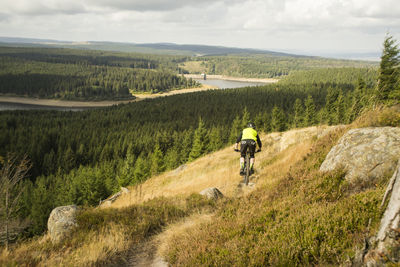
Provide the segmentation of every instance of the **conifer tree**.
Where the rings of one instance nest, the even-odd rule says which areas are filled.
[[[350,123],[355,120],[359,114],[360,114],[364,104],[366,96],[364,94],[366,87],[365,81],[361,78],[359,78],[356,88],[353,93],[351,99],[350,107],[349,107],[347,123]]]
[[[128,150],[126,158],[127,159],[123,161],[123,164],[120,175],[118,176],[117,180],[120,187],[122,186],[124,187],[131,184],[134,179],[134,172],[135,156],[133,153],[131,146]]]
[[[185,132],[184,137],[182,142],[182,146],[180,156],[181,154],[180,160],[180,164],[187,162],[190,153],[192,148],[193,136],[193,130],[191,127],[189,130]]]
[[[211,129],[209,136],[209,142],[207,148],[207,152],[210,152],[215,151],[221,148],[222,146],[222,135],[219,129],[215,127]]]
[[[343,123],[345,120],[345,105],[344,100],[343,93],[340,89],[339,94],[335,103],[335,107],[334,120],[333,119],[335,125],[336,124]]]
[[[236,116],[232,124],[231,129],[229,140],[230,143],[235,143],[240,132],[243,128],[241,125],[242,121],[240,120],[239,116]]]
[[[245,107],[242,114],[241,127],[241,128],[245,128],[250,121],[250,115],[247,109],[247,107]]]
[[[164,163],[163,154],[160,148],[160,146],[158,142],[157,142],[154,148],[153,152],[151,156],[151,163],[150,172],[152,176],[156,175],[163,171],[164,171]]]
[[[254,122],[257,127],[257,129],[264,130],[265,124],[266,123],[265,116],[262,112],[258,113],[255,117]]]
[[[189,155],[189,161],[192,161],[200,157],[205,152],[207,145],[206,141],[207,137],[207,131],[203,121],[200,117],[198,127],[195,131],[192,149]]]
[[[303,125],[304,110],[302,102],[302,100],[298,98],[295,100],[294,107],[294,112],[293,125],[295,128],[300,127]]]
[[[330,125],[334,124],[335,116],[335,112],[336,108],[335,105],[338,95],[338,94],[337,90],[331,87],[329,87],[327,91],[326,99],[325,100],[325,104],[324,121]]]
[[[379,73],[378,84],[376,93],[378,101],[387,102],[393,100],[399,101],[400,91],[399,77],[400,73],[399,66],[400,61],[399,54],[400,51],[397,44],[395,39],[391,36],[387,35],[384,40],[380,66]]]
[[[54,208],[54,201],[53,197],[50,193],[48,188],[49,184],[48,180],[52,178],[51,176],[46,177],[42,176],[35,181],[35,185],[30,199],[30,204],[31,210],[30,215],[30,219],[36,223],[32,227],[32,231],[35,235],[41,233],[46,226],[47,220],[52,208]]]
[[[75,167],[76,163],[76,158],[74,153],[71,147],[72,146],[68,146],[68,147],[64,155],[63,164],[65,170],[68,171]]]
[[[284,131],[286,128],[285,121],[285,117],[283,112],[279,107],[275,106],[274,107],[272,110],[271,119],[271,130],[274,131]]]
[[[134,173],[134,177],[135,177],[134,183],[138,183],[145,180],[149,175],[148,165],[146,160],[143,155],[144,154],[140,154],[137,159],[135,163]]]
[[[308,126],[316,124],[317,119],[315,106],[314,101],[311,95],[308,95],[308,96],[305,102],[305,111],[304,122],[305,126]]]
[[[179,158],[179,154],[176,148],[174,147],[170,149],[169,149],[166,154],[165,157],[165,168],[168,170],[174,169],[174,168],[178,167],[180,163]]]

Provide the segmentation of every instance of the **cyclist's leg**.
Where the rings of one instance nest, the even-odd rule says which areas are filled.
[[[240,174],[242,175],[244,174],[245,160],[246,153],[247,147],[247,142],[245,141],[241,141],[241,146],[240,153],[241,151],[240,164]]]
[[[254,157],[256,146],[256,145],[255,141],[253,141],[249,144],[250,158],[250,172],[253,173],[254,171],[253,166],[254,168],[255,159],[255,155]]]

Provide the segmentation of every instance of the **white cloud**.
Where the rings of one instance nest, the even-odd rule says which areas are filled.
[[[84,5],[79,1],[69,1],[47,0],[6,0],[1,3],[0,6],[3,11],[10,14],[19,15],[25,15],[34,16],[43,15],[66,14],[74,14],[85,13],[86,9]]]
[[[3,0],[0,4],[0,36],[13,36],[47,38],[66,40],[97,40],[143,42],[162,42],[193,43],[261,48],[304,49],[317,49],[322,47],[328,49],[356,49],[360,47],[365,49],[379,50],[385,33],[389,31],[397,37],[400,33],[400,7],[397,0],[301,0],[206,0],[202,1],[194,0],[71,0]]]

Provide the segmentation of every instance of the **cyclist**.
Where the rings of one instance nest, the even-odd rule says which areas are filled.
[[[258,134],[256,130],[256,127],[254,123],[250,122],[247,125],[247,127],[240,134],[237,139],[237,141],[235,145],[235,151],[239,151],[238,146],[239,142],[241,143],[241,147],[240,152],[241,152],[240,165],[240,175],[244,175],[245,169],[244,171],[245,165],[245,157],[247,149],[247,147],[249,147],[250,155],[250,174],[254,174],[254,168],[253,170],[255,159],[254,155],[256,147],[256,141],[257,143],[259,148],[257,152],[261,151],[262,144]]]

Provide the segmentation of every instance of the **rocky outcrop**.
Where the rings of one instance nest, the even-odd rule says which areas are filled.
[[[291,146],[297,144],[305,142],[314,138],[320,138],[333,131],[342,128],[347,127],[343,125],[339,125],[337,126],[315,126],[304,128],[291,130],[286,132],[272,133],[269,134],[262,140],[264,145],[271,147],[274,153],[279,153]]]
[[[396,263],[400,262],[400,244],[399,240],[400,236],[400,160],[399,160],[395,171],[390,181],[383,199],[381,206],[383,206],[389,196],[391,196],[384,214],[382,218],[378,232],[375,237],[370,238],[369,246],[366,246],[361,254],[356,258],[354,266],[366,266],[370,267],[375,266],[384,266],[389,261],[393,263],[396,262]]]
[[[130,191],[130,190],[124,187],[121,187],[121,190],[113,195],[102,201],[100,201],[99,206],[102,207],[108,207],[121,196],[124,194],[128,194]]]
[[[209,199],[213,200],[217,200],[223,197],[223,194],[217,188],[213,187],[212,188],[208,188],[200,192],[201,195],[205,196]]]
[[[376,179],[388,174],[394,171],[397,161],[400,157],[400,128],[392,127],[383,127],[379,128],[363,128],[350,130],[340,139],[337,145],[333,147],[320,167],[320,171],[328,171],[340,168],[347,169],[346,179],[351,182],[360,179],[365,182],[372,182]]]
[[[78,209],[76,205],[72,205],[68,206],[63,206],[53,209],[48,220],[48,231],[50,238],[53,243],[57,243],[63,240],[77,225],[76,220],[76,216]]]
[[[284,132],[278,144],[279,146],[279,151],[282,151],[292,145],[301,143],[311,139],[312,138],[320,138],[324,136],[333,130],[341,128],[346,126],[340,125],[338,126],[316,126],[300,129]]]

